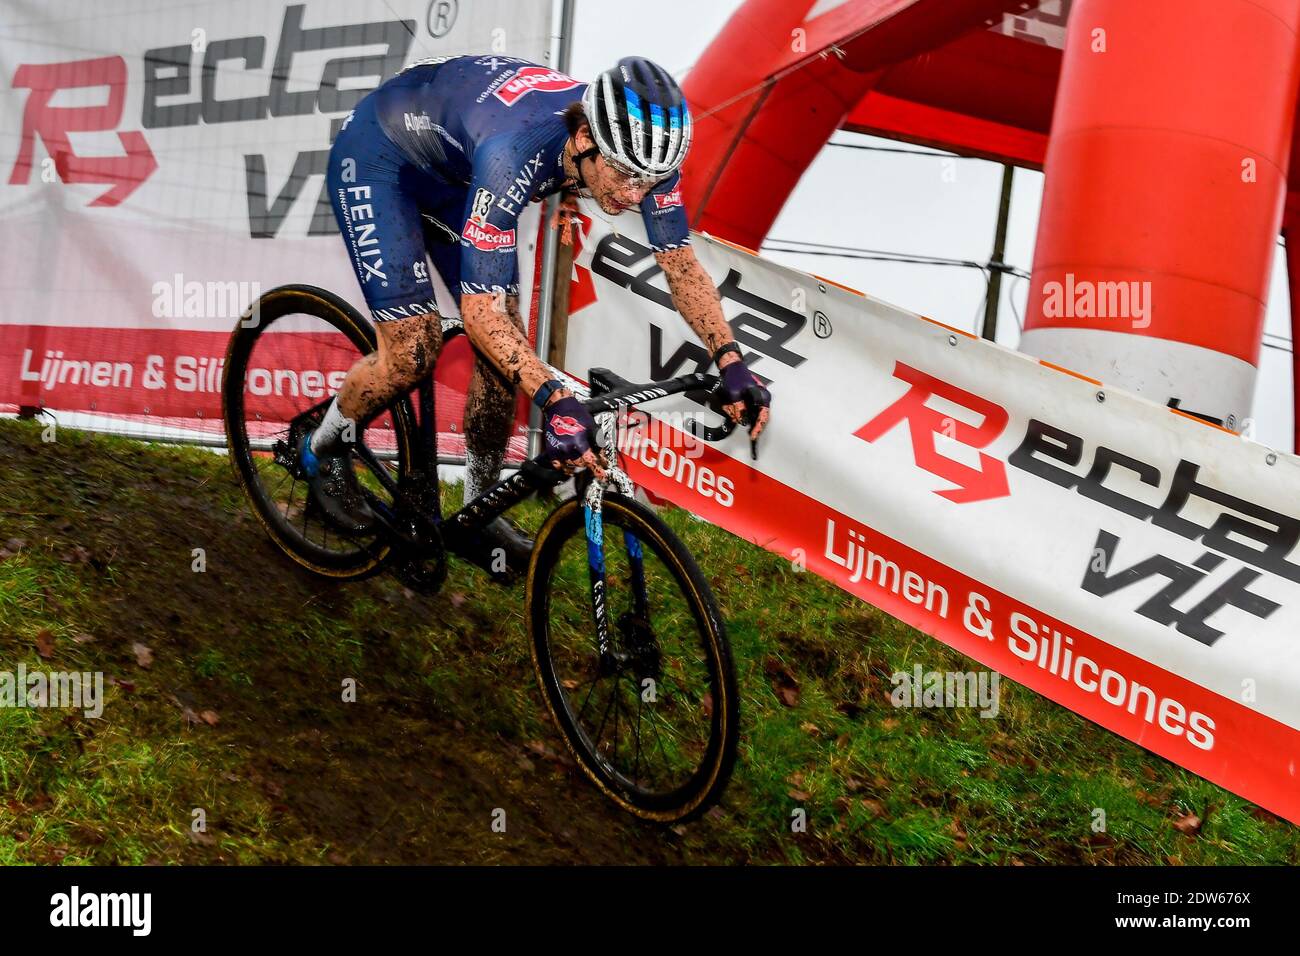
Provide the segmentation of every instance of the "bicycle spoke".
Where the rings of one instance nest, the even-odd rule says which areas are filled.
[[[640,782],[641,748],[640,728],[642,713],[644,706],[644,697],[639,693],[637,693],[637,717],[636,730],[634,734],[636,745],[633,778],[634,782]]]
[[[594,741],[597,747],[599,747],[599,743],[602,737],[604,727],[608,719],[610,708],[615,699],[613,694],[611,694],[600,724],[597,729]]]
[[[587,694],[579,713],[579,720],[585,713],[587,704],[591,697],[599,681],[599,674],[591,680],[591,687]]]

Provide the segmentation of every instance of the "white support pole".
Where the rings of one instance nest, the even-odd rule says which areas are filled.
[[[551,314],[554,302],[556,264],[558,253],[556,232],[549,226],[559,207],[560,197],[558,193],[546,201],[543,208],[541,240],[543,244],[540,275],[534,279],[537,284],[537,326],[536,343],[537,353],[543,363],[548,363],[552,329]],[[559,32],[556,38],[554,60],[556,70],[567,73],[571,60],[571,47],[576,0],[561,0],[561,8]],[[542,412],[534,406],[530,412],[530,425],[527,444],[527,454],[530,459],[541,452]]]

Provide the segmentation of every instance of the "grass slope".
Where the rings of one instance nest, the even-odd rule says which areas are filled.
[[[721,806],[696,823],[668,830],[634,821],[606,802],[569,763],[532,677],[522,618],[522,592],[498,589],[459,563],[439,597],[419,600],[389,577],[341,587],[316,580],[279,555],[251,517],[221,455],[60,431],[50,444],[34,424],[0,420],[0,669],[104,671],[107,703],[99,720],[69,710],[0,708],[0,863],[376,863],[850,863],[1300,863],[1300,829],[1004,680],[999,716],[982,720],[974,710],[894,709],[889,675],[899,670],[979,670],[975,663],[765,552],[672,509],[666,516],[707,571],[729,622],[742,693],[743,742],[737,771]],[[342,702],[342,681],[357,680],[358,702]],[[524,523],[540,523],[542,505],[529,504]],[[806,831],[791,828],[797,807],[806,811]],[[505,810],[505,833],[491,827],[495,810]],[[1093,832],[1096,808],[1105,812],[1106,832]],[[207,570],[193,570],[198,547]]]

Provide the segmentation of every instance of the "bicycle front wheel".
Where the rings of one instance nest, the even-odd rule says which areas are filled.
[[[535,669],[549,708],[582,770],[607,796],[638,817],[668,824],[700,815],[719,798],[731,774],[738,741],[738,701],[733,664],[723,621],[706,581],[686,548],[657,515],[633,500],[613,493],[605,495],[599,523],[603,555],[592,557],[584,508],[575,497],[552,512],[538,534],[528,574],[528,619]],[[609,643],[602,654],[595,625],[595,604],[604,604]],[[603,577],[590,569],[603,558]]]

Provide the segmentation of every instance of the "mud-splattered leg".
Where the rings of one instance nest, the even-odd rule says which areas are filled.
[[[441,322],[437,313],[377,324],[378,349],[358,361],[350,370],[312,440],[312,449],[318,453],[329,450],[352,422],[359,421],[383,407],[399,394],[412,388],[431,371],[442,345]]]
[[[464,424],[467,450],[465,501],[471,500],[499,479],[505,450],[512,427],[515,398],[515,387],[492,364],[476,351],[474,368],[468,392]],[[522,319],[512,311],[511,322],[522,332]]]

